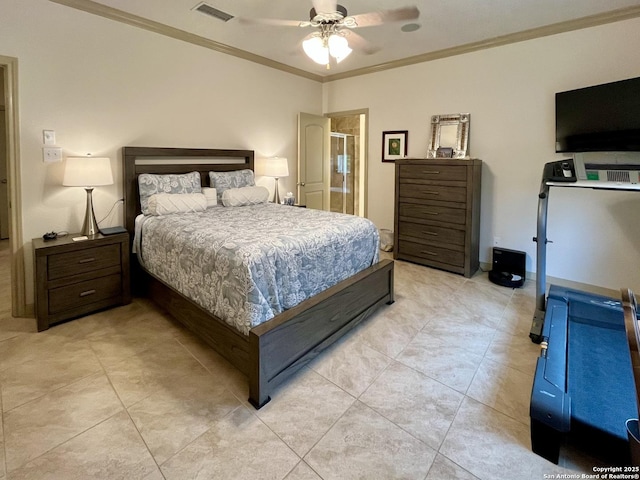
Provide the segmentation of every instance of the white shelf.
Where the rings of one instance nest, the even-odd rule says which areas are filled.
[[[590,180],[580,180],[573,182],[559,182],[547,181],[545,185],[559,187],[588,188],[595,189],[613,190],[630,191],[640,191],[640,184],[635,184],[615,182],[605,182]]]

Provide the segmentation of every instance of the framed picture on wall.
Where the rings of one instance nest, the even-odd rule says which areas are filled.
[[[407,155],[407,151],[408,131],[384,131],[383,134],[382,159],[383,162],[393,162],[398,159],[405,158]]]

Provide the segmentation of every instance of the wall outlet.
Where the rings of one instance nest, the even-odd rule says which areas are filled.
[[[45,163],[49,163],[58,162],[62,160],[62,147],[43,147],[43,159]]]
[[[501,242],[501,238],[498,236],[494,236],[493,245],[494,246],[499,246]]]

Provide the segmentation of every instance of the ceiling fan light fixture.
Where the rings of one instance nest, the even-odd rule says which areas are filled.
[[[332,34],[328,40],[328,46],[330,55],[335,58],[338,63],[345,59],[352,51],[348,44],[348,40],[344,36],[336,34]]]
[[[325,65],[329,63],[329,50],[325,44],[322,38],[318,36],[314,36],[303,41],[303,49],[309,58],[311,58],[315,62],[322,65]]]

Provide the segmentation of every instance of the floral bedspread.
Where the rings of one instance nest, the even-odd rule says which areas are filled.
[[[355,216],[267,203],[253,206],[208,208],[206,212],[144,217],[137,242],[138,256],[147,270],[207,310],[245,334],[253,327],[378,262],[379,237],[377,228],[369,220]]]

